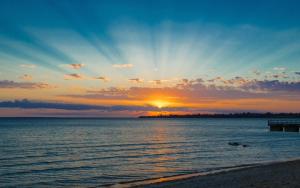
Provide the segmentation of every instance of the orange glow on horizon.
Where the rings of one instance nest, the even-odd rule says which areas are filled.
[[[155,101],[151,101],[150,104],[156,107],[161,108],[168,107],[170,104],[170,102],[162,100],[153,100]]]

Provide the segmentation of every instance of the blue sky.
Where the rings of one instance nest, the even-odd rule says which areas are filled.
[[[237,110],[275,111],[274,106],[269,108],[257,107],[236,101],[232,103],[225,101],[228,106],[220,104],[222,100],[228,100],[228,94],[234,90],[246,93],[235,93],[240,101],[247,96],[256,100],[278,100],[287,105],[299,94],[300,50],[300,22],[299,1],[240,1],[236,0],[226,1],[217,0],[213,1],[101,1],[37,1],[0,1],[0,91],[0,101],[10,101],[26,99],[40,102],[71,103],[96,104],[102,106],[124,105],[129,106],[140,106],[149,105],[171,107],[186,107],[185,102],[177,100],[178,96],[195,98],[188,107],[196,111],[220,111],[221,105],[224,111]],[[199,93],[204,93],[203,101],[207,99],[206,93],[212,93],[215,108],[209,108],[197,99]],[[136,96],[130,93],[136,88],[143,90],[151,89],[149,96]],[[253,96],[253,93],[271,93],[275,90],[280,93],[264,96]],[[195,86],[200,91],[194,94]],[[290,111],[300,110],[295,106]],[[286,93],[284,99],[282,92]]]
[[[112,21],[116,21],[124,19],[131,19],[149,24],[154,24],[166,20],[170,20],[178,22],[184,22],[195,21],[224,24],[225,25],[248,24],[273,28],[299,27],[299,23],[298,19],[300,15],[298,9],[299,5],[299,1],[295,0],[281,1],[276,0],[270,1],[245,1],[233,0],[223,1],[219,0],[207,1],[179,1],[173,0],[155,1],[133,0],[129,1],[123,0],[117,1],[113,0],[109,1],[65,1],[46,1],[29,1],[1,1],[1,18],[14,23],[18,23],[19,26],[30,25],[49,28],[54,27],[70,27],[67,22],[72,20],[78,26],[83,21],[89,20],[88,25],[92,25],[101,24],[102,26],[109,25]],[[82,20],[76,19],[81,17]]]
[[[244,24],[246,23],[264,27],[277,28],[295,27],[299,26],[298,18],[300,13],[297,11],[299,6],[299,1],[295,0],[280,1],[276,0],[270,1],[245,1],[233,0],[223,1],[219,0],[207,1],[170,1],[166,0],[162,1],[145,1],[141,0],[135,1],[134,0],[128,1],[123,0],[119,1],[65,1],[29,1],[1,1],[1,18],[11,22],[17,23],[20,25],[33,25],[41,27],[69,27],[66,20],[72,20],[78,23],[83,21],[75,18],[88,19],[91,26],[95,24],[108,25],[113,21],[124,19],[131,19],[149,24],[157,23],[163,20],[172,20],[178,22],[200,21],[201,22],[218,23],[228,25]]]

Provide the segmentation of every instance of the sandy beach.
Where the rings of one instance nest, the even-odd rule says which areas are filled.
[[[300,188],[300,160],[295,160],[293,161],[281,162],[263,165],[234,170],[206,175],[198,176],[184,179],[169,181],[164,181],[162,178],[162,182],[139,186],[134,187],[147,188],[211,188],[264,188]]]

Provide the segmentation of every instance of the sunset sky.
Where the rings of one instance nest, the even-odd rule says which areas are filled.
[[[197,113],[262,112],[300,112],[300,1],[273,1],[237,0],[182,1],[108,0],[87,1],[45,0],[27,1],[0,0],[0,116],[128,116],[151,115],[162,113],[184,114]]]

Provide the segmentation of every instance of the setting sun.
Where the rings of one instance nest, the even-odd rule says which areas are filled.
[[[170,102],[165,101],[161,100],[153,100],[155,101],[151,101],[150,104],[159,108],[161,108],[166,107],[170,105]]]

